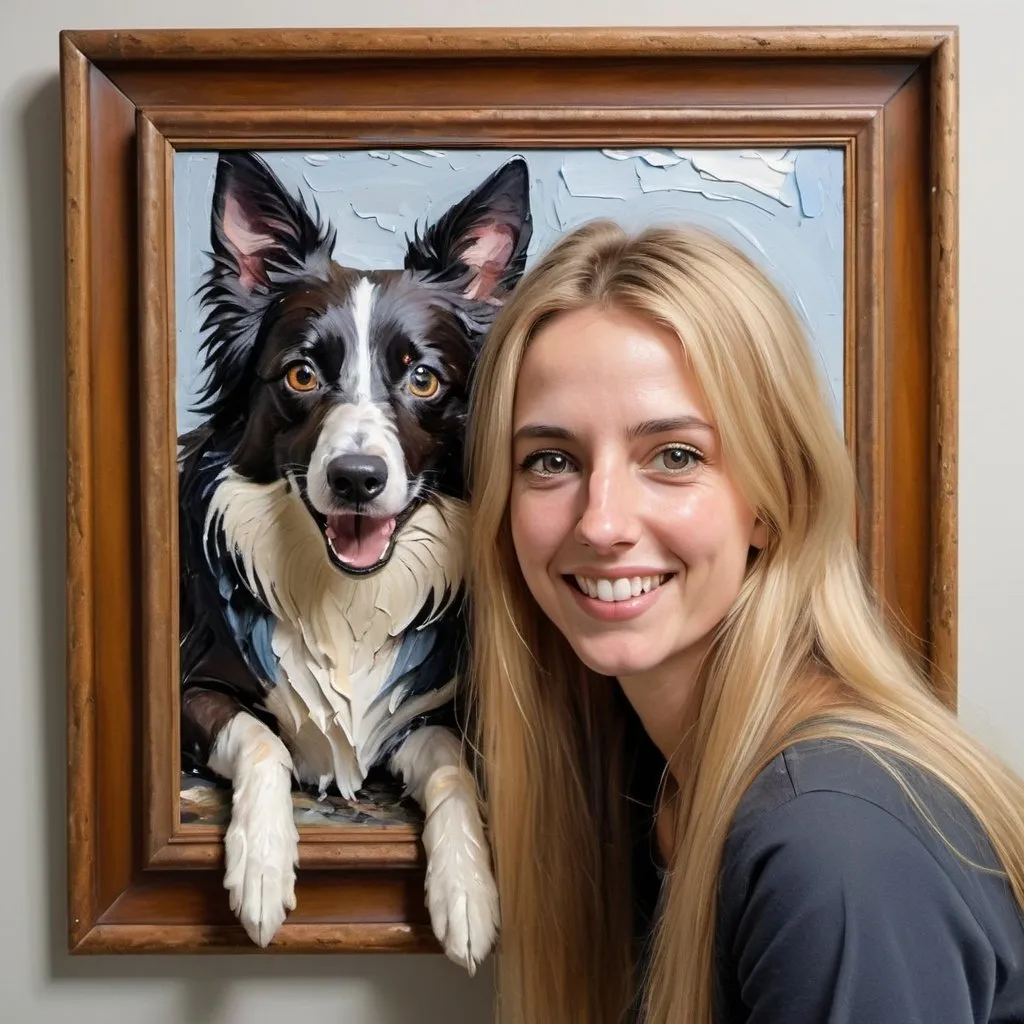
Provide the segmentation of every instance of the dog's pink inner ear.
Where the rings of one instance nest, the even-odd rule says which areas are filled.
[[[466,297],[496,303],[500,301],[492,295],[501,277],[507,269],[514,247],[514,238],[511,228],[500,224],[488,223],[481,226],[474,232],[475,242],[460,256],[461,260],[477,272],[465,290]]]
[[[223,221],[223,229],[226,237],[234,250],[239,268],[239,282],[248,292],[258,285],[268,284],[264,261],[265,257],[276,245],[276,240],[272,235],[256,229],[253,219],[235,196],[230,194],[226,197]]]

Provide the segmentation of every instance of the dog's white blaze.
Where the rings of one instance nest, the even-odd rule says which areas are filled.
[[[367,278],[361,277],[352,292],[351,305],[356,337],[346,384],[352,393],[349,401],[336,407],[326,416],[310,460],[306,491],[313,506],[325,515],[333,509],[334,501],[326,476],[326,466],[335,456],[359,454],[375,455],[383,459],[387,468],[387,482],[382,492],[365,510],[366,514],[379,517],[393,516],[402,511],[412,498],[405,459],[395,426],[386,409],[372,401],[372,378],[371,321],[376,288]]]
[[[346,576],[330,562],[323,535],[297,494],[285,481],[258,485],[226,469],[214,493],[207,519],[207,530],[219,525],[224,531],[225,541],[252,589],[261,589],[276,620],[271,644],[279,664],[278,677],[265,704],[278,719],[300,779],[325,786],[333,777],[344,795],[354,796],[386,740],[416,715],[441,704],[451,696],[451,685],[398,705],[381,694],[409,624],[431,595],[437,601],[447,588],[453,597],[464,576],[465,505],[456,501],[421,506],[403,527],[402,539],[385,568],[363,580]]]
[[[375,286],[364,276],[359,281],[354,290],[352,301],[352,310],[356,333],[355,374],[354,388],[358,401],[370,401],[372,385],[372,366],[370,342],[370,328]]]
[[[383,409],[374,403],[361,401],[355,404],[339,404],[325,417],[316,445],[310,459],[307,481],[307,494],[314,507],[326,515],[333,507],[334,501],[326,475],[326,465],[336,455],[367,454],[382,457],[387,467],[387,482],[383,490],[367,508],[366,513],[381,516],[394,515],[403,510],[411,499],[404,455],[394,424]]]

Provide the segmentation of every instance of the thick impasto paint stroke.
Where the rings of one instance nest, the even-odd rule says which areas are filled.
[[[534,231],[528,254],[530,260],[553,244],[561,233],[595,217],[609,216],[630,227],[671,220],[698,224],[716,231],[745,250],[773,276],[807,322],[831,389],[837,418],[843,414],[843,155],[835,148],[769,149],[733,148],[682,149],[576,149],[523,151],[530,167]],[[358,268],[377,269],[400,266],[406,239],[417,225],[451,205],[516,152],[511,150],[404,150],[267,152],[262,154],[286,186],[300,190],[338,229],[335,259]],[[202,328],[193,292],[206,265],[209,217],[216,153],[179,151],[175,158],[175,221],[177,340],[177,411],[179,431],[197,423],[190,409],[197,380],[197,348]]]

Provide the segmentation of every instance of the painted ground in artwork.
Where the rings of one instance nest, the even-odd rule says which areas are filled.
[[[401,787],[389,780],[375,779],[368,782],[354,802],[335,794],[321,798],[314,792],[292,792],[296,826],[324,825],[381,827],[400,825],[422,826],[422,813],[414,802],[401,796]],[[183,824],[224,826],[228,823],[231,803],[231,790],[204,779],[181,773],[180,820]]]

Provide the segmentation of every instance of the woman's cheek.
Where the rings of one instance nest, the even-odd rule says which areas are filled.
[[[535,562],[539,553],[546,543],[545,536],[546,529],[542,503],[537,501],[537,491],[526,490],[513,498],[510,513],[510,517],[513,540],[521,565],[525,570]]]
[[[532,487],[523,485],[518,494],[514,494],[511,503],[510,513],[513,529],[535,538],[548,530],[548,523],[558,505],[556,492],[552,488]]]

